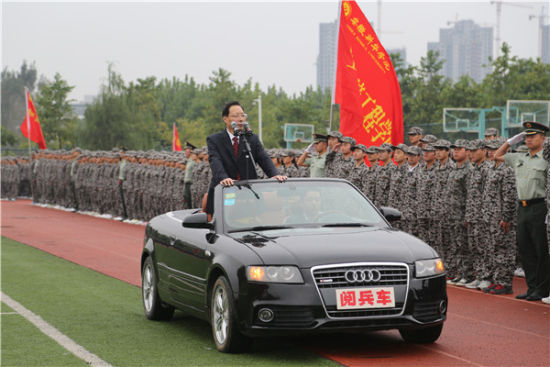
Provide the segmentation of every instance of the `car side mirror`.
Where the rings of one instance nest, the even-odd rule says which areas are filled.
[[[398,220],[402,218],[402,213],[398,210],[394,208],[390,207],[380,207],[379,209],[382,214],[389,222],[393,222]]]
[[[202,213],[197,213],[189,215],[183,219],[182,226],[186,228],[200,228],[209,229],[213,228],[213,224],[208,221],[208,218],[207,213],[200,212]]]

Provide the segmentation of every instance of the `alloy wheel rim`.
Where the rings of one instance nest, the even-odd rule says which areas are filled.
[[[215,335],[218,344],[222,344],[226,342],[227,336],[227,331],[229,323],[228,301],[226,293],[222,287],[218,286],[215,291],[214,296],[213,315],[213,319]]]
[[[143,291],[143,297],[145,309],[149,312],[151,309],[153,301],[153,290],[152,271],[150,266],[146,266],[144,270],[142,289]]]

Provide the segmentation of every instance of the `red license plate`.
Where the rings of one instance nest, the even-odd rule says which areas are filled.
[[[395,307],[394,287],[374,287],[372,288],[356,288],[336,289],[337,310],[356,309],[383,308],[391,308]]]

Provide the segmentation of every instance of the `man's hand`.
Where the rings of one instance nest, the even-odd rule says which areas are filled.
[[[226,187],[233,186],[234,184],[234,180],[230,178],[227,178],[219,182],[223,186],[228,186]]]
[[[525,133],[526,132],[522,132],[518,134],[507,140],[507,141],[509,144],[510,145],[514,145],[520,142],[524,139]]]
[[[332,150],[336,152],[339,152],[341,147],[341,143],[336,143],[338,144],[335,144]]]
[[[315,143],[313,141],[305,150],[306,152],[310,154],[314,151],[314,147]]]
[[[286,176],[280,175],[276,175],[276,176],[271,177],[276,179],[280,182],[283,182],[287,180],[289,178]]]
[[[511,223],[502,221],[500,221],[499,226],[505,232],[503,233],[508,233],[510,230]]]

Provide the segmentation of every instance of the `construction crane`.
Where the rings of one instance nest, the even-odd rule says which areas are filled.
[[[491,0],[490,3],[496,5],[496,32],[495,39],[496,47],[495,58],[498,58],[499,56],[501,46],[500,31],[500,27],[502,11],[502,4],[506,5],[527,8],[532,8],[532,6],[514,3],[509,2],[505,2],[502,0]]]
[[[539,15],[532,15],[534,14],[529,15],[529,20],[531,20],[535,18],[538,18],[539,35],[538,36],[539,50],[538,54],[540,59],[542,59],[543,55],[542,56],[543,50],[543,34],[545,19],[549,17],[546,14],[546,10],[545,6],[541,6],[541,11]]]

